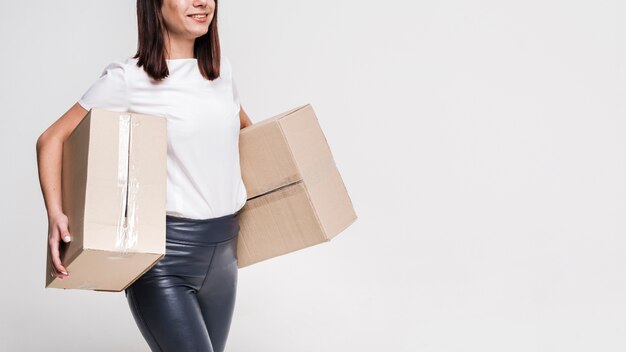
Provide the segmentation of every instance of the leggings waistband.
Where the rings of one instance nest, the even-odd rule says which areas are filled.
[[[166,215],[166,239],[192,244],[203,245],[211,245],[230,240],[237,236],[239,232],[239,212],[215,218],[205,219],[195,219]]]

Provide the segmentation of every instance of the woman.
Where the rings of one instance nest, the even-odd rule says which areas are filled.
[[[239,229],[238,213],[246,201],[246,190],[240,175],[238,145],[239,130],[253,123],[240,105],[229,60],[221,56],[217,26],[217,0],[137,0],[139,42],[135,57],[109,64],[100,77],[68,111],[38,138],[37,147],[40,182],[49,220],[49,247],[57,277],[62,278],[69,276],[59,257],[60,240],[71,241],[67,216],[63,213],[60,187],[62,147],[65,140],[91,108],[166,116],[168,133],[166,227],[166,255],[155,265],[124,291],[133,316],[142,334],[153,351],[224,351],[234,309],[237,281],[236,247]]]

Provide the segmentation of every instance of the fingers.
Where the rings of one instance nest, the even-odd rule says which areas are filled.
[[[53,270],[50,274],[59,278],[62,279],[70,275],[60,259],[60,244],[61,239],[66,243],[71,242],[71,236],[69,232],[67,215],[62,214],[58,214],[52,218],[49,218],[49,230],[51,231],[49,234],[49,249]]]
[[[57,277],[62,279],[65,277],[69,276],[66,269],[61,262],[59,252],[59,240],[50,239],[50,253],[54,270],[56,271],[52,274]]]
[[[55,271],[52,275],[62,279],[69,276],[67,270],[62,263],[60,259],[60,255],[59,248],[60,242],[58,238],[53,236],[49,241],[49,247],[54,271]]]

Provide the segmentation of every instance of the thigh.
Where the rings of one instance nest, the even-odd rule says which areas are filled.
[[[165,352],[204,351],[214,352],[211,341],[196,297],[192,288],[183,285],[177,286],[166,284],[160,285],[158,280],[141,281],[141,279],[131,285],[126,291],[126,296],[133,316],[142,334],[152,351],[161,351]]]
[[[232,240],[216,245],[212,260],[206,277],[200,289],[197,294],[199,305],[213,345],[214,351],[219,352],[224,351],[230,328],[235,305],[237,288],[238,270],[236,253],[238,235]]]

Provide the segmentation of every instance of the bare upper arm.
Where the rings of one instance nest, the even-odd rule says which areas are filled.
[[[38,140],[38,144],[41,141],[53,138],[58,139],[64,142],[86,115],[89,112],[76,102],[71,108],[42,133]]]

